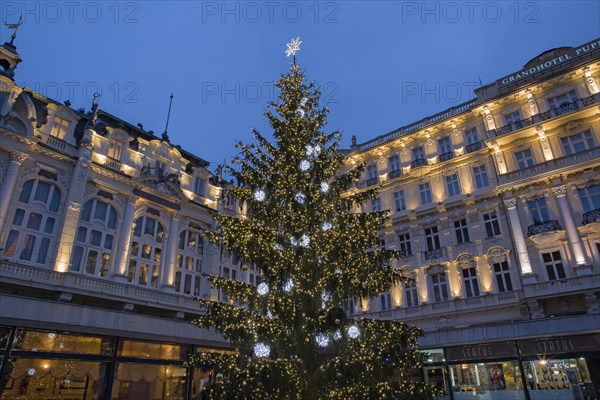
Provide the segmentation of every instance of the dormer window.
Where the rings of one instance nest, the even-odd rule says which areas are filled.
[[[57,116],[55,116],[50,134],[53,136],[63,140],[66,138],[69,125],[69,121],[61,117]]]
[[[107,156],[112,159],[120,161],[122,155],[123,147],[123,142],[120,141],[114,138],[111,138],[109,142],[109,147]]]
[[[199,196],[205,196],[205,192],[206,180],[202,178],[198,177],[195,177],[194,188],[194,193]]]

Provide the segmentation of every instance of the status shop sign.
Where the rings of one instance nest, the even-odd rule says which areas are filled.
[[[584,336],[562,337],[545,339],[541,339],[525,341],[519,343],[522,356],[530,356],[544,354],[554,354],[578,352],[598,351],[600,348],[600,335],[588,335]]]
[[[492,343],[472,345],[467,346],[451,347],[446,349],[446,357],[450,362],[455,361],[461,361],[485,359],[508,358],[516,357],[517,355],[515,344],[512,342],[500,342],[496,343]]]

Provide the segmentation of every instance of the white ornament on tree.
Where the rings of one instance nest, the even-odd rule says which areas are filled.
[[[337,329],[339,330],[336,330],[333,334],[333,339],[336,340],[340,340],[342,338],[342,334],[341,330]]]
[[[307,234],[303,234],[300,239],[299,241],[299,245],[303,247],[308,247],[310,244],[310,239]]]
[[[305,172],[309,170],[311,166],[310,162],[307,160],[302,160],[300,164],[300,170],[304,172]]]
[[[357,339],[360,334],[360,331],[357,325],[352,325],[348,328],[347,333],[348,331],[348,336],[352,339]]]
[[[300,118],[304,118],[306,113],[305,112],[303,109],[298,108],[296,111],[296,113]]]
[[[266,295],[269,291],[269,287],[268,286],[265,282],[261,282],[257,287],[257,291],[258,295],[262,296]]]
[[[288,279],[284,285],[283,286],[283,290],[286,292],[290,292],[295,286],[295,284],[292,279]]]
[[[329,344],[329,338],[327,335],[320,333],[315,336],[315,340],[318,346],[321,347],[327,347]]]
[[[307,97],[303,97],[301,100],[300,104],[304,107],[307,103],[308,102],[308,98]]]
[[[261,189],[259,189],[254,192],[254,196],[255,200],[260,202],[264,201],[264,200],[266,196],[265,192]]]
[[[255,344],[254,349],[254,353],[256,357],[263,358],[268,357],[270,354],[270,346],[262,342],[260,342]]]
[[[301,42],[298,36],[296,39],[292,39],[290,43],[287,44],[286,56],[288,57],[291,55],[295,56],[296,52],[300,50],[300,45],[302,41]]]
[[[296,202],[298,202],[300,204],[304,204],[305,200],[306,200],[306,196],[302,193],[297,193],[295,197]]]
[[[320,189],[322,193],[327,193],[329,191],[330,187],[328,183],[326,182],[322,182],[320,185]]]
[[[332,227],[332,223],[328,221],[325,221],[322,225],[322,229],[323,231],[327,231],[331,229]]]
[[[298,244],[298,242],[296,238],[295,237],[291,237],[290,239],[290,243],[294,246],[297,246]]]

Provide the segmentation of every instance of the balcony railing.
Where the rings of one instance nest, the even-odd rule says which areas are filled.
[[[577,100],[571,103],[568,103],[542,113],[534,115],[531,117],[514,122],[488,132],[488,136],[491,137],[495,136],[498,137],[523,128],[543,121],[553,117],[560,116],[576,111],[580,108],[595,104],[600,102],[600,94],[595,94],[588,97]]]
[[[66,142],[63,141],[59,139],[49,136],[46,141],[46,143],[48,146],[58,150],[64,152],[66,147]]]
[[[118,161],[111,159],[107,159],[104,165],[108,168],[114,170],[114,171],[118,171],[120,172],[122,168],[122,164]]]
[[[590,211],[583,214],[583,220],[582,225],[586,225],[590,223],[600,222],[600,209],[596,209],[591,211]]]
[[[411,169],[412,169],[428,165],[428,161],[426,159],[422,158],[420,158],[413,160],[411,163]]]
[[[395,170],[388,173],[388,178],[390,179],[394,179],[403,175],[402,169],[397,169],[399,170]]]
[[[442,162],[447,161],[453,158],[454,158],[454,153],[451,151],[439,155],[439,161]]]
[[[369,187],[375,185],[379,183],[379,178],[377,177],[373,178],[371,178],[366,180],[365,183],[365,187]]]
[[[424,251],[423,254],[425,260],[430,260],[439,259],[443,257],[443,249],[439,248],[441,249],[436,249],[428,251]]]
[[[466,152],[469,153],[479,150],[482,148],[482,142],[480,141],[467,145],[466,148]]]
[[[527,284],[523,286],[525,297],[534,297],[550,295],[556,296],[562,294],[572,292],[583,292],[591,289],[594,290],[598,288],[600,284],[600,274],[590,274],[592,275],[579,276],[570,278],[530,284]]]
[[[531,236],[543,233],[548,233],[554,231],[560,230],[562,229],[558,221],[554,220],[548,220],[550,221],[545,221],[541,223],[535,224],[528,227],[528,236]]]

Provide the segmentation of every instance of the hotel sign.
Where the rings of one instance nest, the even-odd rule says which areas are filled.
[[[451,347],[446,349],[446,357],[450,362],[457,361],[473,361],[483,359],[506,358],[516,357],[517,355],[516,347],[514,342],[500,342],[498,343],[490,343],[467,346]]]
[[[595,40],[575,48],[569,48],[562,51],[562,54],[554,58],[540,63],[531,67],[525,68],[518,72],[507,76],[496,81],[498,87],[517,82],[527,77],[551,68],[560,64],[587,53],[597,48],[600,48],[600,39]]]
[[[596,335],[591,335],[546,339],[532,340],[519,342],[519,346],[522,355],[527,356],[547,354],[554,354],[578,352],[599,351],[600,347],[600,335]]]

